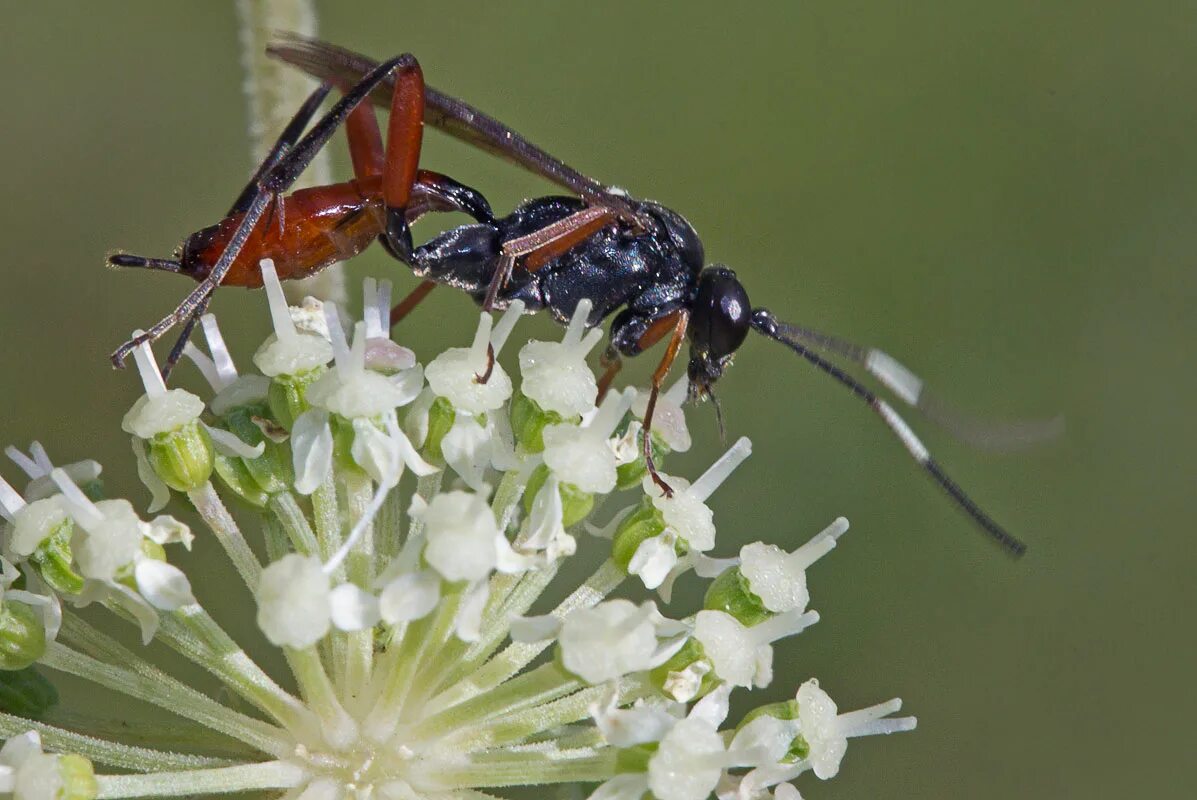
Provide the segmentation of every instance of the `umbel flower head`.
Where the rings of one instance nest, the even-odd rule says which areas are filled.
[[[834,778],[851,737],[913,729],[914,718],[891,718],[901,701],[843,714],[815,680],[729,723],[730,696],[772,683],[774,649],[820,619],[810,608],[807,569],[834,548],[848,526],[842,518],[794,550],[759,542],[721,558],[713,496],[752,452],[744,439],[697,477],[668,476],[672,495],[646,480],[640,445],[643,394],[630,389],[600,399],[585,357],[602,335],[585,327],[590,305],[581,303],[561,342],[529,342],[520,347],[518,375],[496,363],[488,381],[480,382],[488,347],[499,355],[523,312],[517,303],[496,321],[484,313],[473,341],[421,364],[385,330],[391,286],[367,281],[362,321],[317,300],[288,308],[270,262],[261,265],[274,332],[252,358],[261,374],[240,374],[212,316],[202,319],[208,347],[185,350],[213,390],[208,398],[164,386],[148,345],[136,352],[145,392],[123,419],[149,499],[148,512],[104,494],[99,465],[89,460],[56,468],[41,445],[7,453],[29,480],[22,492],[0,478],[0,735],[0,793],[26,800],[72,800],[242,793],[308,800],[450,798],[481,800],[507,787],[578,784],[597,800],[798,799],[797,777]],[[53,673],[64,673],[162,709],[169,722],[140,728],[54,711]],[[232,580],[242,580],[257,601],[252,612],[263,641],[243,648],[201,602]],[[119,639],[130,624],[145,644],[154,641],[211,674],[224,690],[194,687]],[[229,575],[186,575],[172,560],[197,537],[216,540],[233,566]],[[684,387],[663,397],[666,424],[651,443],[659,460],[691,443],[680,406]],[[598,569],[578,586],[554,586],[561,564],[586,549],[606,555]],[[702,608],[660,608],[677,577],[709,581]],[[290,675],[274,676],[249,656],[269,646],[280,648]],[[162,510],[171,503],[194,509],[204,528],[195,531]],[[590,521],[609,500],[610,523]]]

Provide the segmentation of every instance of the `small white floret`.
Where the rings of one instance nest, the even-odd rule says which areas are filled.
[[[776,546],[759,542],[744,546],[740,551],[741,573],[747,581],[749,590],[761,600],[765,608],[776,613],[805,609],[810,600],[805,570],[817,560],[834,548],[838,539],[848,528],[847,520],[841,517],[825,530],[791,553],[787,553]]]
[[[694,637],[702,644],[705,655],[712,663],[716,675],[733,686],[760,687],[768,685],[771,673],[772,642],[800,632],[818,620],[817,612],[781,614],[752,627],[747,627],[725,612],[713,610],[702,610],[696,615]]]
[[[591,684],[597,684],[652,667],[657,648],[656,626],[644,607],[639,607],[627,600],[619,599],[600,603],[592,608],[578,610],[566,617],[559,635],[563,665],[571,672]]]
[[[319,559],[291,553],[284,556],[266,567],[262,572],[257,592],[258,609],[257,622],[270,642],[276,645],[299,649],[313,645],[326,635],[331,625],[330,583]]]
[[[577,304],[562,342],[529,341],[521,350],[519,356],[520,368],[523,379],[521,391],[541,408],[568,417],[584,414],[594,408],[597,389],[595,377],[586,362],[587,355],[602,338],[602,329],[596,328],[583,334],[592,306],[590,299],[584,299]]]
[[[838,773],[841,761],[846,751],[848,738],[913,730],[918,722],[912,717],[884,719],[901,709],[901,700],[896,698],[884,703],[857,711],[840,714],[836,705],[825,691],[820,688],[817,680],[811,679],[800,687],[796,696],[799,708],[799,724],[802,736],[811,749],[807,758],[817,777],[824,780],[832,778]]]
[[[475,493],[453,491],[436,495],[420,513],[427,539],[424,556],[429,565],[449,581],[477,581],[486,577],[494,570],[497,560],[497,539],[504,538],[486,501]]]
[[[688,718],[678,722],[661,741],[658,750],[649,761],[648,776],[649,786],[657,800],[705,800],[715,788],[723,771],[724,744],[716,729],[702,720]]]

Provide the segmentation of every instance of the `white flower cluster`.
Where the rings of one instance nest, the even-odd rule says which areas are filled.
[[[890,718],[899,700],[843,715],[813,679],[789,700],[760,707],[727,726],[731,693],[772,683],[774,644],[815,624],[805,572],[848,528],[842,518],[793,552],[759,541],[721,559],[710,498],[752,451],[742,439],[694,481],[663,473],[669,493],[647,477],[640,444],[646,393],[628,389],[601,397],[586,358],[603,334],[585,328],[591,305],[580,302],[561,342],[530,341],[518,351],[518,377],[497,361],[524,310],[517,302],[496,321],[484,313],[471,346],[447,350],[423,366],[389,337],[390,284],[366,281],[363,320],[348,325],[337,307],[311,300],[289,309],[270,262],[261,265],[275,331],[252,358],[261,375],[240,375],[212,317],[202,319],[209,351],[185,350],[213,389],[210,400],[164,386],[147,345],[136,354],[146,392],[124,419],[155,512],[182,493],[256,598],[256,627],[285,655],[295,690],[277,684],[207,613],[182,571],[166,561],[164,544],[191,545],[191,531],[169,516],[143,521],[126,500],[103,499],[94,461],[56,469],[40,446],[8,453],[32,480],[23,495],[0,480],[0,509],[5,519],[0,579],[0,681],[33,717],[54,695],[37,669],[60,670],[169,710],[181,720],[178,739],[100,736],[0,714],[9,739],[0,754],[0,793],[49,800],[262,792],[303,799],[465,797],[514,785],[596,783],[595,800],[704,800],[797,800],[792,780],[805,772],[834,777],[850,737],[912,729],[914,718]],[[166,673],[69,609],[96,602],[211,673],[240,701],[224,703]],[[689,573],[709,583],[702,609],[670,617],[652,600],[607,599],[627,580],[669,602],[674,581]],[[681,383],[657,403],[651,444],[658,459],[689,448]],[[536,612],[564,561],[584,547],[601,547],[609,558],[555,606]],[[231,499],[262,528],[265,564],[225,504]],[[625,498],[606,526],[590,522],[598,505],[617,493]],[[218,592],[228,578],[206,576],[196,587]],[[91,761],[122,771],[94,775]],[[175,751],[183,741],[197,745],[194,754]]]

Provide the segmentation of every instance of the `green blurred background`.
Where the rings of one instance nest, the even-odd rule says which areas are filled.
[[[1193,480],[1197,465],[1192,407],[1197,235],[1197,6],[1188,2],[820,3],[509,3],[353,3],[320,5],[323,36],[378,57],[414,50],[431,83],[489,110],[582,170],[683,211],[704,236],[708,257],[736,267],[754,299],[801,323],[887,348],[961,406],[996,417],[1066,414],[1066,436],[1036,450],[998,456],[974,452],[917,422],[933,452],[991,512],[1031,544],[1018,563],[991,547],[912,465],[876,419],[841,389],[768,342],[750,340],[721,390],[730,433],[756,441],[754,458],[714,499],[724,554],[755,537],[799,543],[840,513],[853,522],[841,548],[811,571],[812,595],[825,621],[780,649],[772,699],[814,674],[846,709],[901,695],[920,723],[916,734],[854,743],[835,782],[799,781],[806,797],[1192,797],[1195,701]],[[94,454],[116,490],[139,493],[119,417],[137,394],[134,375],[111,372],[105,356],[132,328],[154,322],[189,286],[169,276],[105,271],[101,257],[113,247],[166,256],[183,235],[218,218],[250,171],[235,12],[228,3],[5,3],[0,45],[4,275],[0,306],[3,442],[40,438],[61,459]],[[424,162],[482,188],[500,210],[546,185],[433,133]],[[424,355],[466,340],[477,312],[460,294],[441,292],[401,335]],[[266,329],[262,297],[230,289],[215,303],[226,333],[244,359]],[[682,464],[696,470],[721,450],[712,411],[691,414],[697,446]],[[353,264],[353,271],[410,279],[376,248]],[[198,585],[201,600],[226,594],[226,586]],[[536,319],[524,331],[547,335],[550,325]]]

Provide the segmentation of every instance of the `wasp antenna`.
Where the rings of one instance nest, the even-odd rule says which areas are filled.
[[[129,267],[150,269],[177,273],[181,271],[182,267],[180,262],[176,260],[145,257],[121,252],[108,254],[106,261],[109,266],[122,268]]]
[[[1058,437],[1064,431],[1064,418],[1058,415],[1052,418],[1002,421],[984,420],[961,411],[929,392],[922,378],[891,356],[880,349],[850,342],[828,334],[774,320],[778,336],[842,358],[862,368],[878,381],[894,396],[958,440],[976,448],[996,452],[1005,452],[1024,448]]]
[[[960,486],[946,474],[940,465],[930,457],[930,453],[908,425],[893,408],[860,382],[837,366],[811,350],[806,343],[809,338],[800,334],[802,330],[779,321],[766,308],[753,309],[750,326],[759,333],[786,346],[815,366],[838,381],[873,409],[901,442],[911,456],[967,515],[988,535],[1014,557],[1022,556],[1027,545],[1007,531],[982,510]]]

